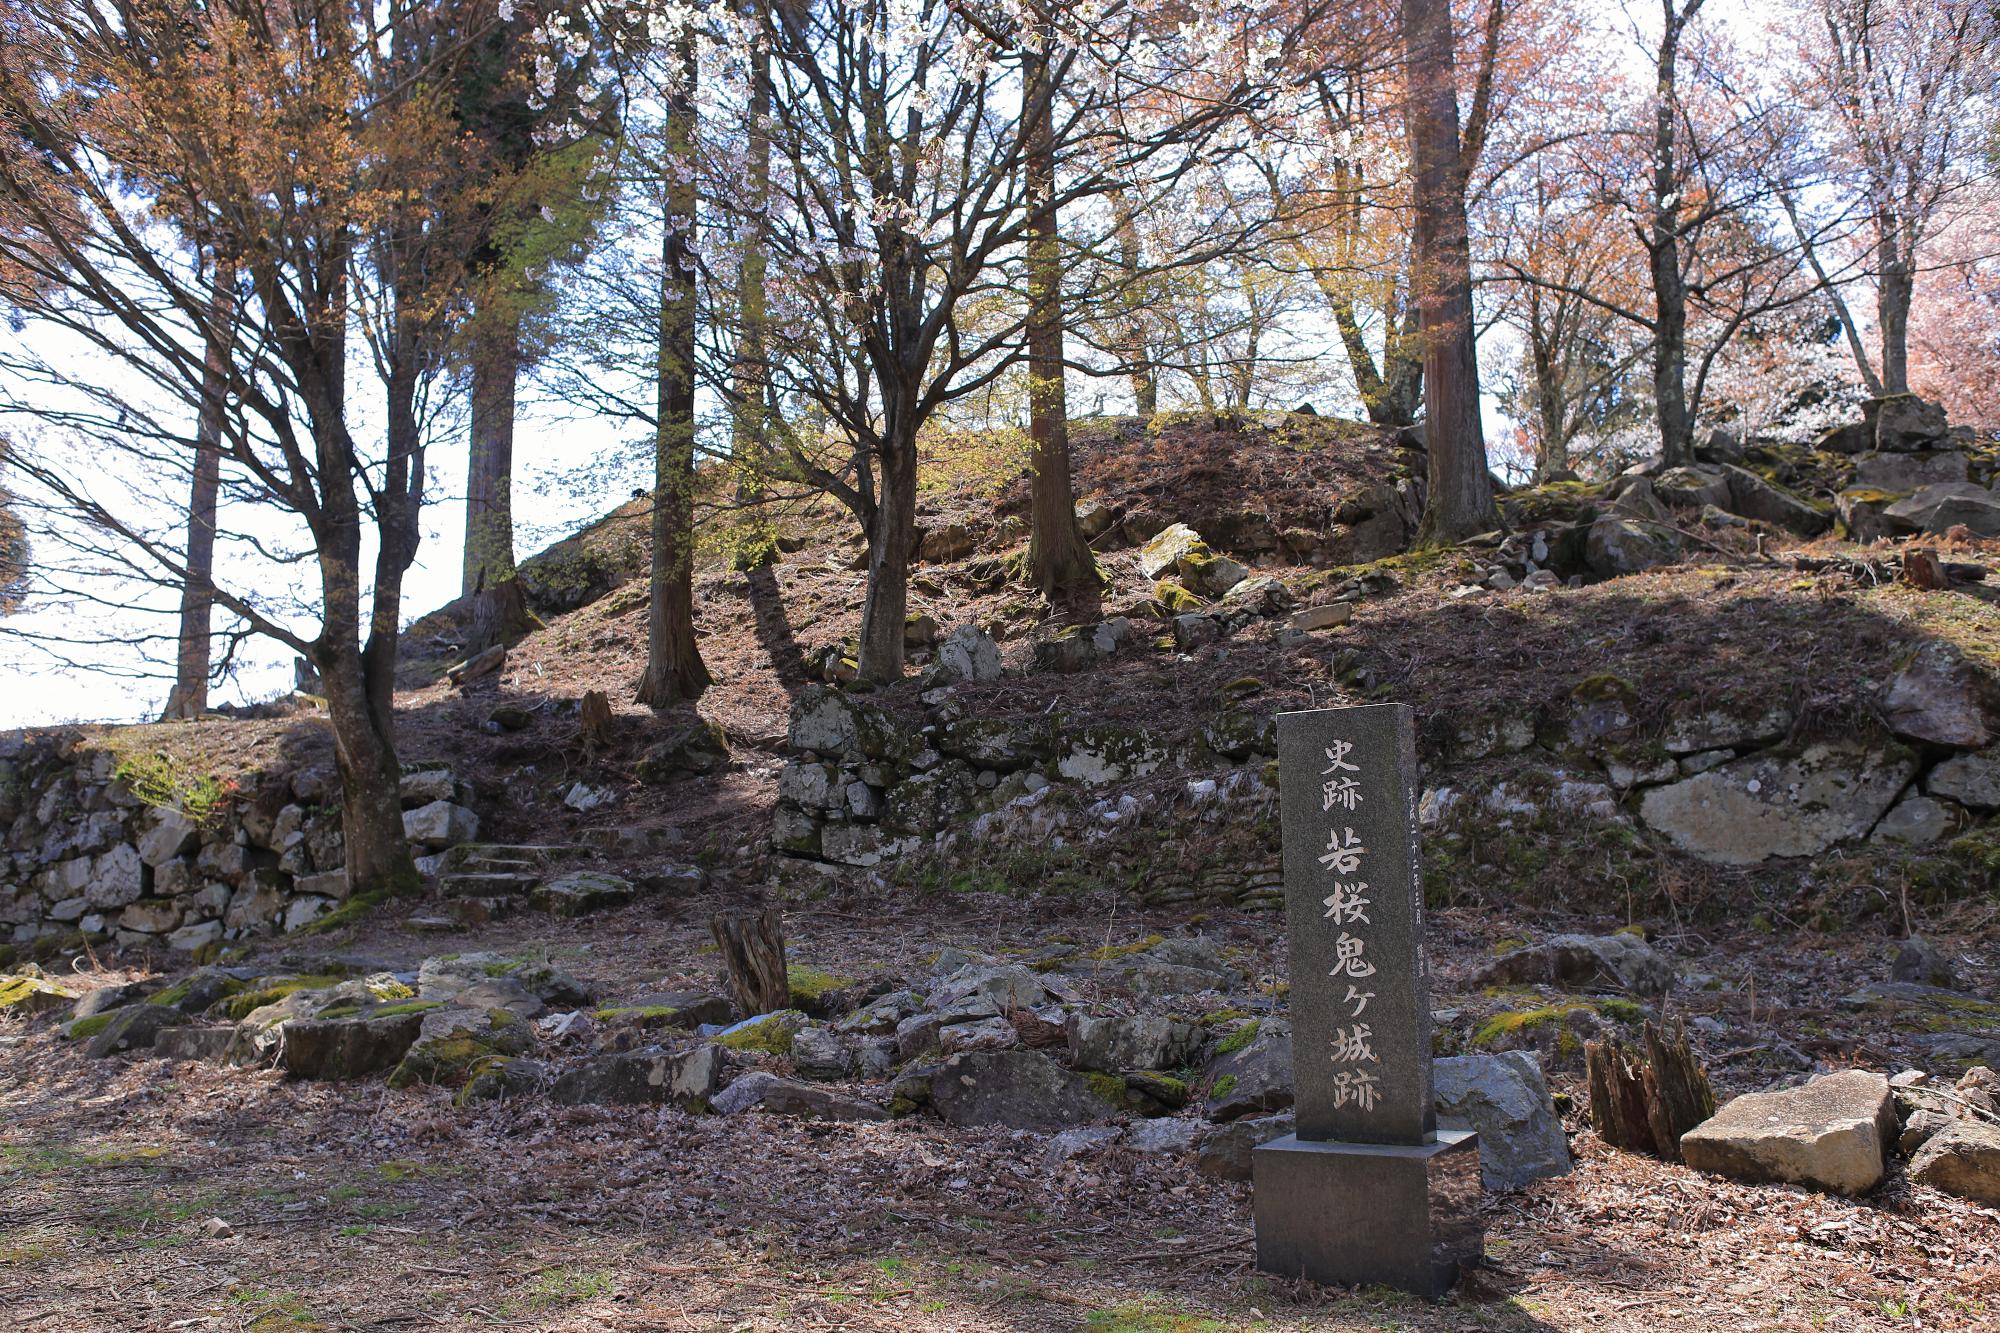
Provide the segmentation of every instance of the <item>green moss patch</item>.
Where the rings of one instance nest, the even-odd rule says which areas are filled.
[[[1127,957],[1148,951],[1164,942],[1164,936],[1153,934],[1137,940],[1117,945],[1108,945],[1089,951],[1082,955],[1085,959],[1092,961],[1107,961]]]
[[[734,1051],[778,1055],[790,1055],[795,1034],[806,1023],[806,1016],[798,1010],[784,1010],[750,1022],[716,1038],[716,1043]]]
[[[249,989],[228,997],[216,1006],[220,1015],[234,1021],[241,1021],[255,1010],[282,1000],[300,991],[326,989],[339,984],[339,978],[321,975],[309,975],[295,977]]]
[[[854,979],[833,974],[802,964],[788,964],[786,969],[788,986],[795,1000],[811,1003],[824,999],[834,992],[848,988],[855,984]]]
[[[1253,1019],[1219,1042],[1216,1047],[1216,1055],[1225,1056],[1237,1053],[1248,1047],[1256,1038],[1260,1030],[1260,1020]]]

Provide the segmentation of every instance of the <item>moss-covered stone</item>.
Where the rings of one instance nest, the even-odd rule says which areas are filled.
[[[323,975],[303,975],[266,983],[230,996],[219,1002],[213,1009],[217,1015],[239,1022],[258,1009],[275,1003],[301,991],[331,988],[339,983],[339,978]]]
[[[1162,579],[1155,583],[1155,599],[1170,616],[1198,612],[1208,605],[1203,598],[1172,580]]]
[[[788,986],[794,1000],[803,1008],[811,1009],[855,985],[855,979],[834,974],[802,964],[789,963],[786,970]]]
[[[1164,942],[1164,937],[1157,934],[1151,934],[1137,940],[1115,945],[1108,945],[1083,953],[1083,958],[1093,961],[1105,961],[1127,957],[1148,951]]]
[[[36,1014],[65,1008],[73,1004],[79,998],[77,993],[41,977],[23,975],[0,978],[0,1011]]]
[[[1260,1030],[1261,1025],[1259,1020],[1252,1019],[1216,1044],[1215,1052],[1218,1057],[1234,1054],[1247,1048],[1256,1038]]]
[[[791,1053],[794,1037],[808,1019],[800,1010],[785,1010],[754,1018],[726,1031],[715,1038],[717,1044],[733,1051],[787,1056]]]

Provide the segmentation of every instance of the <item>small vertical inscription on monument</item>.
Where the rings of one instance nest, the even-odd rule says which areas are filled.
[[[1285,713],[1278,717],[1282,837],[1288,931],[1291,944],[1291,990],[1298,1139],[1405,1145],[1429,1143],[1436,1137],[1431,1075],[1431,1021],[1416,830],[1416,767],[1413,713],[1405,704]]]

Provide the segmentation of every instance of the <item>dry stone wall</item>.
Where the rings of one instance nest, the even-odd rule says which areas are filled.
[[[349,898],[336,776],[330,766],[310,766],[263,783],[253,792],[208,791],[200,801],[164,799],[113,753],[90,747],[79,731],[0,734],[0,826],[7,833],[0,857],[0,943],[26,954],[43,941],[87,939],[194,954],[222,941],[302,929]],[[424,859],[477,837],[478,821],[464,788],[449,771],[435,768],[406,772],[401,783],[405,830]]]

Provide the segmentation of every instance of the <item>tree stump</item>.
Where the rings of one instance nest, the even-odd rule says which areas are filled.
[[[1680,1160],[1680,1137],[1715,1113],[1715,1102],[1706,1074],[1695,1058],[1682,1025],[1677,1024],[1670,1036],[1650,1021],[1643,1026],[1644,1052],[1629,1051],[1616,1039],[1586,1042],[1585,1053],[1590,1115],[1593,1128],[1610,1147],[1656,1155],[1670,1161]]]
[[[726,912],[711,916],[711,930],[723,958],[734,1003],[744,1017],[790,1008],[791,1003],[780,912],[773,907],[760,913]]]
[[[613,718],[606,691],[591,690],[586,692],[581,701],[581,739],[586,751],[593,754],[608,747],[610,743]]]
[[[1911,548],[1905,551],[1903,561],[1903,580],[1921,590],[1931,591],[1947,589],[1951,584],[1935,550],[1927,548]]]

